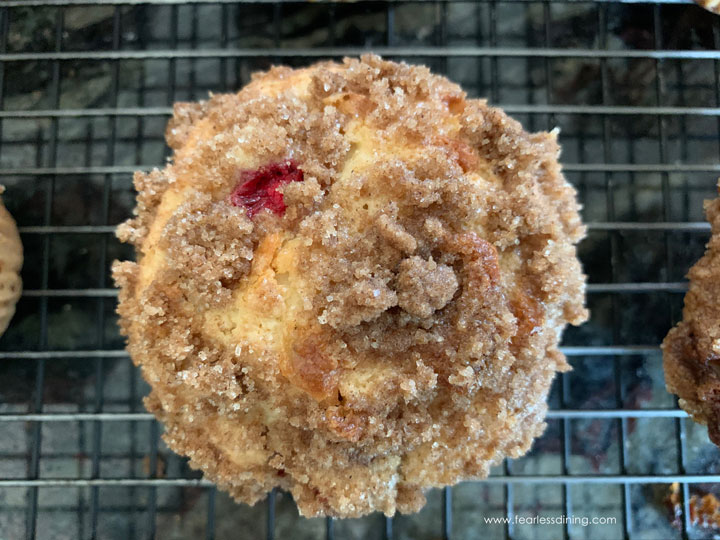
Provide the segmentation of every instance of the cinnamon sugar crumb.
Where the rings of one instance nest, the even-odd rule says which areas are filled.
[[[416,256],[403,260],[400,264],[397,280],[398,296],[398,303],[400,307],[412,315],[421,318],[427,318],[435,311],[443,308],[450,301],[457,290],[459,285],[453,269],[446,265],[438,265],[431,259],[426,261]]]
[[[379,214],[376,220],[376,224],[381,235],[396,248],[407,254],[413,253],[417,248],[417,242],[414,237],[407,232],[397,221],[397,205],[392,202],[386,213]]]

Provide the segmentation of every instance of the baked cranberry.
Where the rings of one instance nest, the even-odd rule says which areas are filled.
[[[278,192],[279,187],[290,182],[303,181],[303,173],[291,159],[283,162],[269,164],[255,170],[244,170],[239,172],[239,181],[230,196],[230,202],[236,206],[244,206],[247,210],[247,215],[251,218],[263,209],[267,208],[277,215],[283,215],[286,209],[282,193]]]

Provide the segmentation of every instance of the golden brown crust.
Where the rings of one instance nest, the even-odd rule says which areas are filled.
[[[0,197],[0,336],[4,333],[15,311],[15,306],[21,295],[22,289],[22,282],[20,276],[23,260],[23,248],[14,219],[6,209]],[[0,194],[4,192],[4,187],[0,185]]]
[[[720,197],[705,203],[706,214],[713,230],[704,255],[689,271],[689,289],[686,295],[682,321],[669,332],[663,343],[663,362],[667,389],[679,397],[680,406],[690,414],[695,421],[708,425],[709,436],[716,445],[720,445],[720,314],[718,307],[720,300]]]
[[[503,113],[479,100],[467,100],[459,87],[425,69],[368,56],[296,70],[273,67],[235,95],[216,95],[201,105],[177,105],[167,136],[175,157],[165,170],[136,175],[138,214],[118,232],[137,247],[138,263],[115,263],[114,276],[121,289],[119,311],[131,356],[153,388],[146,405],[166,424],[166,443],[239,500],[254,503],[275,486],[291,491],[303,515],[357,516],[377,510],[387,513],[416,511],[424,504],[424,490],[487,474],[490,465],[507,456],[520,456],[544,428],[545,399],[555,372],[569,368],[556,347],[565,324],[585,321],[584,280],[574,246],[584,234],[573,189],[563,178],[557,160],[559,150],[553,133],[529,134]],[[282,186],[285,212],[260,211],[251,218],[228,200],[240,177],[273,163],[297,164],[305,179]]]

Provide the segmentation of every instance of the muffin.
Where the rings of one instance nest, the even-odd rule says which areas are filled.
[[[486,476],[490,466],[503,458],[521,456],[545,427],[546,397],[555,373],[569,368],[557,345],[565,325],[584,322],[584,279],[574,246],[584,235],[574,191],[561,174],[555,133],[528,134],[518,123],[484,101],[467,99],[461,88],[425,68],[366,57],[296,69],[277,67],[256,76],[238,94],[214,95],[206,102],[177,104],[165,136],[175,155],[165,169],[136,174],[137,215],[118,229],[119,238],[136,246],[137,262],[115,263],[114,276],[120,290],[118,313],[130,354],[152,388],[145,405],[165,424],[165,442],[240,502],[255,503],[274,487],[290,491],[304,516],[351,517],[379,511],[389,515],[420,510],[426,489]]]
[[[705,212],[713,230],[704,255],[689,271],[689,289],[684,298],[683,320],[669,332],[662,344],[665,379],[668,391],[679,396],[679,405],[697,421],[708,426],[709,436],[713,443],[720,445],[720,198],[705,202]]]
[[[0,198],[0,336],[5,332],[14,313],[16,304],[20,297],[22,289],[22,282],[19,274],[23,263],[23,250],[19,234],[14,220],[3,204],[2,198]],[[4,187],[0,185],[0,194],[4,193]]]

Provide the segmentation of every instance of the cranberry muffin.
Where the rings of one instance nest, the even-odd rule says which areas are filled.
[[[545,426],[546,397],[555,373],[569,368],[557,345],[565,325],[584,322],[584,279],[574,246],[584,235],[574,191],[560,171],[556,133],[529,134],[500,110],[466,96],[458,86],[424,68],[366,57],[297,69],[278,67],[257,75],[237,94],[214,95],[206,102],[177,104],[166,134],[174,158],[164,169],[134,176],[138,195],[136,216],[118,229],[119,237],[137,248],[137,262],[116,263],[113,274],[120,289],[119,313],[129,352],[153,389],[145,404],[165,424],[165,442],[238,500],[254,504],[274,486],[291,492],[302,515],[349,517],[380,510],[387,515],[420,510],[426,489],[486,476],[492,463],[524,454]]]

